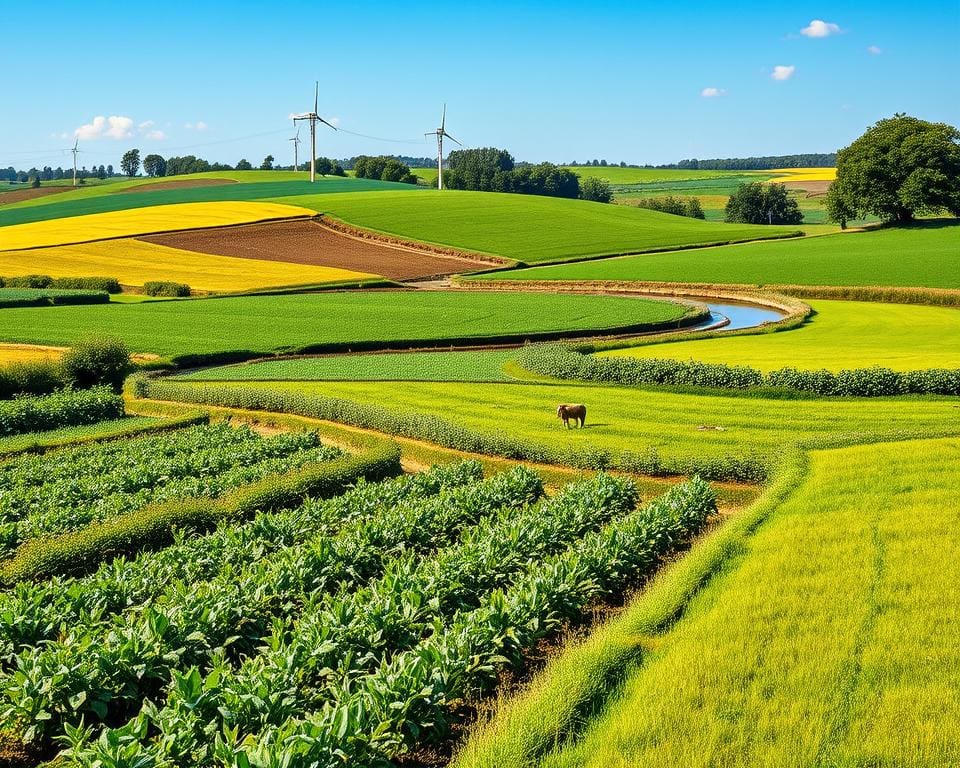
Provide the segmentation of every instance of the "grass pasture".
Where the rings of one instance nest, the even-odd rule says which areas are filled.
[[[0,251],[0,274],[12,276],[36,274],[64,277],[110,275],[126,286],[139,286],[150,280],[170,280],[190,285],[192,289],[203,291],[240,291],[269,287],[351,281],[359,282],[377,277],[370,274],[329,267],[215,255],[183,250],[129,238],[17,251]]]
[[[590,384],[383,382],[296,382],[248,382],[242,386],[292,391],[385,406],[399,412],[435,415],[478,432],[509,435],[555,449],[608,451],[616,465],[626,452],[645,456],[654,451],[666,464],[752,457],[772,466],[786,449],[796,445],[836,440],[867,440],[882,435],[960,434],[956,404],[946,399],[808,399],[786,400],[753,397],[686,394]],[[556,415],[557,403],[586,403],[588,412],[585,430],[565,430]]]
[[[960,309],[954,308],[860,302],[817,300],[808,302],[816,314],[800,327],[776,333],[724,337],[720,335],[705,339],[654,344],[598,353],[602,356],[624,356],[640,358],[665,358],[752,366],[765,372],[785,367],[837,370],[880,366],[902,371],[930,368],[960,368]]]
[[[11,309],[0,311],[0,341],[67,345],[92,332],[119,336],[132,350],[169,355],[246,351],[253,355],[320,345],[357,349],[373,346],[388,346],[391,342],[436,343],[446,339],[478,339],[572,332],[611,330],[648,323],[676,323],[689,309],[676,303],[630,298],[484,292],[445,292],[381,291],[258,296],[32,309]]]
[[[175,230],[239,224],[312,215],[310,210],[277,203],[235,201],[230,202],[188,203],[140,207],[134,209],[41,221],[0,228],[0,251],[46,247]]]
[[[960,224],[951,220],[937,220],[907,228],[883,229],[773,242],[762,242],[674,253],[650,254],[561,265],[553,265],[486,275],[477,279],[558,280],[625,280],[743,284],[762,286],[788,285],[889,286],[960,288],[960,270],[956,269],[956,258],[960,248]]]
[[[660,638],[615,702],[591,724],[582,740],[528,764],[547,768],[646,766],[896,766],[906,768],[953,765],[960,762],[960,678],[957,674],[955,637],[960,616],[960,569],[953,553],[960,547],[953,502],[960,489],[960,440],[948,439],[863,446],[812,453],[809,477],[693,602],[678,625]]]
[[[346,194],[331,196],[297,196],[283,199],[288,204],[316,210],[356,226],[415,241],[426,242],[528,262],[559,261],[574,258],[786,236],[797,233],[800,228],[717,224],[627,207],[540,196],[473,192],[424,190],[415,195],[389,192]]]

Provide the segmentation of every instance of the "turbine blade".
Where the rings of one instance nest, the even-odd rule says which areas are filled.
[[[443,107],[441,125],[441,131],[443,131],[445,124],[445,115],[446,105],[444,102]]]
[[[461,146],[463,146],[462,143],[457,140],[448,133],[444,131],[443,134],[445,136],[456,143]]]
[[[314,114],[316,114],[318,109],[318,90],[319,86],[318,81],[315,81],[315,99]]]
[[[334,125],[322,118],[318,116],[317,115],[317,120],[327,125],[336,131],[338,129]]]

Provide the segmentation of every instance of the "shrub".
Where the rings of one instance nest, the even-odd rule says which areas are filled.
[[[61,365],[57,360],[41,361],[12,363],[0,367],[0,400],[9,399],[16,395],[46,395],[66,386]]]
[[[63,357],[62,366],[65,381],[69,385],[79,389],[85,389],[102,384],[110,386],[115,392],[120,393],[126,376],[133,368],[128,348],[122,340],[106,337],[94,337],[78,341]]]
[[[30,288],[34,289],[47,288],[52,286],[53,280],[50,276],[42,275],[27,275],[18,277],[4,278],[3,287],[10,288]]]
[[[116,294],[121,292],[121,287],[117,278],[92,276],[90,277],[66,277],[54,278],[51,283],[50,287],[61,289],[76,289],[97,291],[101,291],[111,294]]]
[[[187,297],[191,295],[191,290],[189,285],[170,281],[148,281],[144,283],[143,288],[145,295],[159,297]]]
[[[43,306],[109,303],[109,296],[105,291],[79,290],[70,290],[46,288],[42,289],[26,288],[6,288],[0,288],[0,309],[8,308]]]
[[[675,215],[701,219],[705,218],[700,202],[696,197],[688,198],[669,196],[642,198],[635,201],[634,205],[638,207]]]
[[[611,202],[613,195],[609,182],[604,179],[593,177],[587,177],[580,180],[580,197],[585,200],[606,203]]]

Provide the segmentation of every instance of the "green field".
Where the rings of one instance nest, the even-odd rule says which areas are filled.
[[[358,226],[413,240],[429,242],[529,262],[564,260],[572,258],[781,236],[798,232],[798,227],[775,227],[711,223],[621,206],[550,197],[477,192],[424,190],[415,195],[387,192],[277,198],[279,202],[311,208]]]
[[[484,351],[459,351],[348,355],[274,360],[233,365],[197,371],[177,378],[216,381],[307,381],[311,380],[424,381],[512,381],[502,368],[516,354],[515,350]]]
[[[866,446],[812,453],[809,476],[691,605],[674,629],[662,637],[612,706],[590,726],[584,739],[541,760],[521,763],[548,768],[627,766],[889,766],[925,768],[960,764],[960,684],[956,664],[955,627],[960,611],[960,564],[954,554],[960,545],[954,510],[960,487],[960,440],[952,439]],[[504,759],[499,765],[517,767],[520,763]]]
[[[955,401],[930,399],[775,400],[765,398],[685,394],[583,384],[485,384],[406,382],[252,382],[243,386],[295,391],[385,406],[398,411],[439,415],[449,421],[481,432],[504,433],[556,449],[603,449],[616,458],[626,451],[644,455],[652,450],[666,461],[755,456],[770,464],[786,447],[810,441],[865,439],[872,435],[960,434]],[[585,430],[565,430],[556,415],[557,403],[586,403],[588,414]]]
[[[688,307],[669,302],[598,296],[570,296],[544,294],[392,291],[388,292],[345,292],[97,305],[92,306],[10,309],[0,311],[0,340],[65,346],[90,333],[111,334],[123,339],[133,350],[168,355],[244,350],[263,354],[325,344],[348,347],[406,341],[423,342],[460,338],[481,339],[500,336],[587,330],[608,330],[641,324],[678,321]]]
[[[960,309],[911,305],[818,300],[808,302],[816,313],[801,327],[776,333],[723,337],[722,334],[707,339],[654,344],[600,353],[604,356],[611,355],[644,358],[664,358],[746,365],[765,371],[787,367],[836,370],[881,366],[901,371],[931,368],[960,368]]]
[[[846,233],[805,239],[738,245],[686,252],[643,255],[563,265],[548,266],[488,275],[481,279],[548,280],[629,280],[766,285],[792,284],[853,286],[858,285],[960,288],[960,271],[957,267],[957,256],[960,251],[960,223],[952,220],[942,220],[915,227]]]

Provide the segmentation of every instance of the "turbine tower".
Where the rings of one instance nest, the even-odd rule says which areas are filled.
[[[77,164],[78,144],[79,138],[77,137],[75,144],[71,151],[73,155],[73,186],[76,187],[77,185]]]
[[[299,135],[299,129],[298,127],[295,137],[289,139],[293,144],[295,160],[294,165],[294,170],[295,172],[299,170],[298,165],[298,146],[300,142]]]
[[[445,131],[445,109],[446,105],[444,103],[443,108],[441,123],[440,127],[435,130],[424,134],[426,136],[435,135],[437,139],[438,151],[438,190],[442,190],[442,172],[443,150],[443,138],[446,137],[462,147],[462,144]]]
[[[337,130],[335,126],[322,118],[317,114],[318,104],[318,91],[319,85],[317,80],[315,87],[315,102],[314,111],[294,116],[293,121],[309,120],[311,139],[310,178],[311,184],[315,181],[316,147],[316,123],[321,122],[335,130]]]

